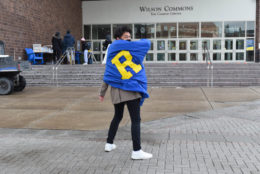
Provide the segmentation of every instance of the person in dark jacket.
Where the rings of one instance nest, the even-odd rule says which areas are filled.
[[[62,43],[63,46],[62,51],[63,49],[63,53],[66,52],[67,48],[74,48],[75,42],[75,41],[74,37],[70,34],[70,30],[67,30],[66,36],[65,34],[63,41],[63,45]],[[66,61],[65,59],[65,63],[67,63],[69,61],[70,61],[69,54],[68,52],[67,55],[67,62]],[[72,61],[75,60],[74,57],[72,57],[71,58]],[[73,56],[73,54],[71,55]]]
[[[107,49],[108,45],[112,43],[111,39],[111,35],[107,34],[109,35],[106,35],[106,39],[103,43],[103,51],[105,51]]]
[[[62,40],[60,36],[60,33],[58,32],[56,32],[54,36],[53,34],[52,40],[53,56],[53,61],[55,64],[57,60],[58,61],[60,59],[62,52]]]

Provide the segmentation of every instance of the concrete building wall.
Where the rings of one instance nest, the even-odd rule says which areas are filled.
[[[25,0],[21,1],[11,0],[0,0],[0,38],[5,44],[5,48],[6,54],[13,55],[15,51],[16,58],[21,57],[25,58],[24,48],[28,47],[31,48],[33,43],[39,43],[43,45],[51,45],[51,40],[52,36],[56,31],[60,31],[62,38],[65,34],[67,29],[70,29],[76,40],[80,39],[82,32],[82,7],[81,0]]]

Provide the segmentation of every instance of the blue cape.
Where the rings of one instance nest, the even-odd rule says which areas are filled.
[[[143,105],[144,99],[149,97],[147,90],[147,80],[145,70],[143,63],[144,58],[150,48],[150,41],[146,39],[142,39],[138,41],[115,40],[110,46],[108,50],[107,57],[106,67],[104,75],[104,82],[108,84],[113,87],[128,91],[132,91],[139,92],[142,96],[141,100],[140,105]]]

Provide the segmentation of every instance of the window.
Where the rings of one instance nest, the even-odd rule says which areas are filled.
[[[194,38],[199,37],[199,23],[179,23],[179,37],[182,38]]]
[[[110,25],[93,25],[92,28],[92,39],[106,39],[107,34],[108,35],[111,35],[111,30]]]
[[[191,53],[190,56],[190,60],[193,61],[198,61],[198,54],[196,53]]]
[[[157,53],[157,61],[164,61],[165,59],[165,53]]]
[[[101,55],[99,54],[94,54],[96,61],[99,62],[101,61]]]
[[[176,41],[168,41],[168,50],[176,50]]]
[[[225,53],[225,61],[229,61],[233,60],[233,53]]]
[[[91,38],[91,25],[84,25],[84,37],[86,40],[90,40]]]
[[[151,42],[150,50],[154,50],[154,41],[152,39]]]
[[[254,35],[255,27],[255,23],[253,21],[249,21],[248,23],[247,21],[247,37],[254,37],[255,33]]]
[[[137,39],[146,38],[154,38],[155,33],[154,33],[155,31],[154,24],[135,24],[134,27],[135,38]]]
[[[157,43],[157,50],[165,50],[165,41],[163,40],[158,40]]]
[[[225,37],[245,37],[245,22],[225,22]]]
[[[233,40],[225,40],[225,49],[228,50],[233,50]]]
[[[221,53],[213,53],[213,61],[221,61]]]
[[[221,50],[221,40],[213,40],[213,49],[216,50]]]
[[[246,56],[246,61],[254,61],[254,51],[247,51],[246,54],[247,58]]]
[[[203,40],[202,43],[202,49],[205,50],[203,49],[210,50],[210,40]]]
[[[160,23],[156,25],[156,37],[159,38],[176,38],[177,36],[177,32],[176,23]]]
[[[4,55],[4,53],[5,55],[4,44],[1,40],[0,43],[0,55]]]
[[[244,53],[236,53],[236,60],[240,60],[240,61],[244,60]]]
[[[198,50],[198,41],[194,40],[191,40],[190,43],[190,50]]]
[[[153,53],[148,53],[146,56],[146,61],[153,61],[154,60],[153,55]]]
[[[244,48],[244,40],[236,40],[236,49],[239,50],[243,50]]]
[[[186,50],[187,48],[187,41],[179,41],[179,50]]]
[[[168,61],[176,61],[176,53],[168,53]]]
[[[201,25],[201,37],[222,37],[222,23],[220,22],[202,22]]]
[[[182,61],[186,61],[187,59],[187,54],[185,53],[180,53],[179,56],[179,60]]]
[[[93,42],[93,51],[101,51],[101,45],[99,41],[95,41],[97,42]]]

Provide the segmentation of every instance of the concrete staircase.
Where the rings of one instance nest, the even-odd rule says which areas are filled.
[[[181,86],[185,87],[204,86],[209,86],[212,84],[215,86],[260,86],[260,64],[256,63],[246,63],[248,64],[240,63],[241,64],[235,63],[214,63],[213,73],[207,69],[207,65],[204,63],[183,63],[179,64],[167,63],[155,63],[151,64],[146,63],[145,65],[148,82],[148,86]],[[22,72],[22,74],[26,79],[28,86],[33,86],[99,86],[102,82],[105,66],[100,64],[92,64],[87,66],[79,65],[61,65],[58,70],[57,83],[53,79],[53,65],[33,65],[31,70]],[[213,83],[211,81],[211,77],[213,77]]]

